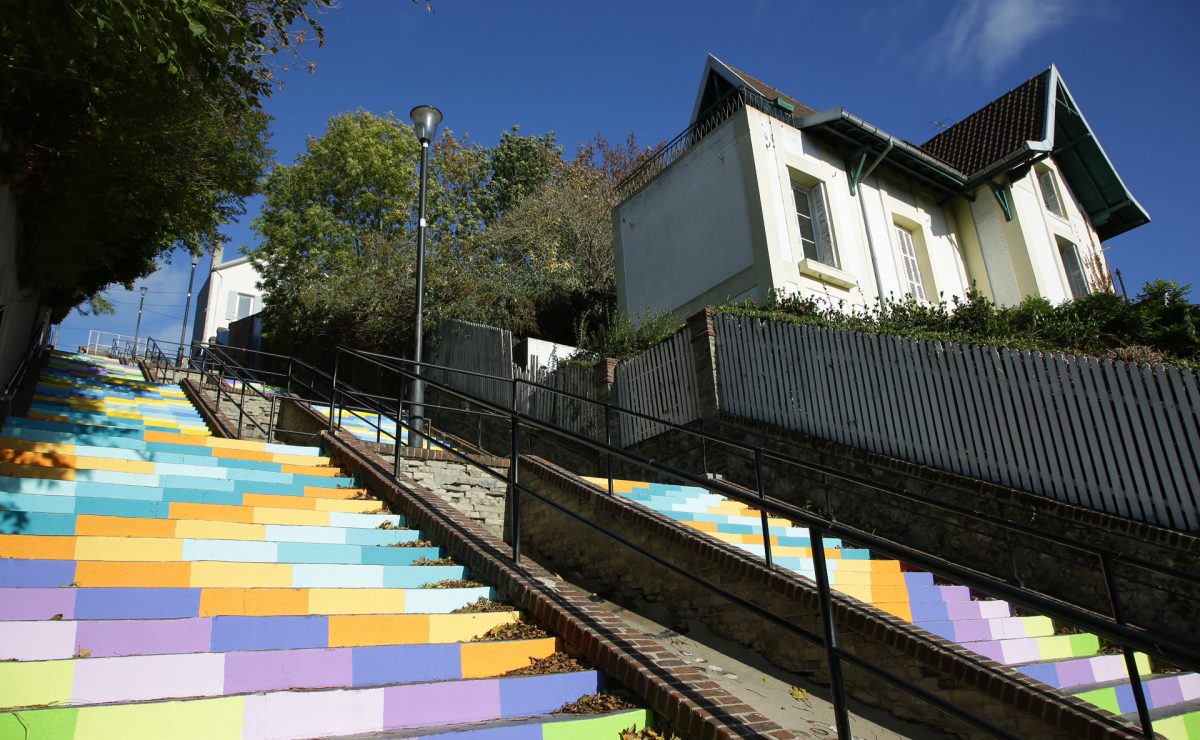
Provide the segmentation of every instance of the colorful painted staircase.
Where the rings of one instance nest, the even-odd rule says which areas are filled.
[[[967,587],[938,584],[931,573],[907,571],[898,561],[876,558],[869,550],[847,547],[835,538],[824,539],[830,584],[837,590],[1051,686],[1136,722],[1137,710],[1122,654],[1104,654],[1096,635],[1060,633],[1051,619],[1041,616],[1017,616],[1006,601],[975,599]],[[759,557],[765,556],[760,512],[697,487],[616,480],[614,491],[659,513]],[[1136,656],[1156,733],[1172,740],[1200,739],[1200,673],[1153,673],[1147,655]],[[769,518],[768,523],[773,562],[811,579],[815,576],[809,532],[785,520]],[[587,479],[607,491],[607,479]]]
[[[479,642],[482,633],[518,619],[516,611],[455,612],[493,592],[470,581],[466,568],[438,560],[441,553],[337,471],[316,448],[214,438],[177,388],[148,383],[133,369],[100,357],[55,355],[40,380],[28,416],[8,419],[0,433],[0,738],[310,738],[388,732],[398,736],[463,736],[495,738],[613,738],[623,728],[647,724],[644,709],[592,716],[552,714],[558,707],[604,688],[603,675],[590,670],[538,675],[504,675],[562,649],[555,637]]]

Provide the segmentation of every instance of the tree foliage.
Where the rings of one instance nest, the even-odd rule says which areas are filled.
[[[614,148],[601,139],[581,147],[573,161],[564,161],[553,134],[523,137],[515,126],[487,149],[445,130],[433,146],[428,201],[425,320],[431,330],[443,316],[487,323],[566,342],[574,341],[581,320],[599,325],[615,306],[610,210],[615,198],[615,179],[634,139]],[[413,316],[418,144],[408,123],[362,111],[334,117],[321,137],[309,139],[306,151],[293,164],[277,166],[264,180],[265,206],[254,226],[263,239],[253,258],[267,292],[264,328],[272,347],[320,359],[321,348],[335,341],[394,354],[409,354]]]
[[[37,0],[2,0],[0,8],[0,175],[17,198],[22,226],[20,261],[22,283],[38,292],[57,316],[114,282],[130,282],[155,270],[155,259],[180,244],[194,251],[216,244],[218,227],[240,211],[243,198],[253,192],[267,161],[266,120],[259,107],[262,97],[270,93],[278,54],[321,32],[309,10],[329,6],[329,0],[76,0],[48,3]]]

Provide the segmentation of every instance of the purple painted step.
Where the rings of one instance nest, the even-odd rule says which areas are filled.
[[[1021,673],[1056,688],[1067,689],[1093,684],[1123,680],[1128,677],[1123,655],[1097,655],[1081,658],[1076,658],[1027,664],[1016,666]],[[1143,673],[1149,672],[1147,668]]]

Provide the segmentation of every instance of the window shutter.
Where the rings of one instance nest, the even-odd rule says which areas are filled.
[[[237,320],[238,299],[240,294],[231,291],[227,296],[227,304],[226,321]]]
[[[837,253],[827,208],[826,197],[823,185],[818,185],[811,190],[812,197],[813,217],[815,222],[818,239],[817,248],[820,262],[829,266],[838,267]]]
[[[911,234],[908,230],[896,225],[895,229],[900,247],[900,251],[910,293],[920,300],[925,301],[926,297],[920,272],[920,268]]]

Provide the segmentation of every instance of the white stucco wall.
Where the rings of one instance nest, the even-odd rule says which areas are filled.
[[[1056,172],[1065,217],[1047,211],[1033,170],[1010,185],[1013,218],[1009,221],[988,186],[977,188],[973,201],[959,197],[945,204],[916,182],[882,165],[850,194],[843,155],[819,139],[752,108],[742,110],[613,212],[620,308],[636,319],[643,309],[670,310],[681,316],[731,298],[762,297],[771,289],[817,298],[852,309],[873,307],[880,296],[889,301],[902,298],[910,291],[895,226],[911,231],[928,302],[964,297],[973,284],[999,305],[1012,305],[1033,294],[1057,303],[1072,297],[1055,236],[1074,242],[1091,290],[1109,288],[1098,238]],[[809,188],[822,184],[838,258],[836,268],[804,258],[792,190],[793,182]],[[872,241],[878,264],[878,286],[870,252]],[[1050,159],[1038,166],[1056,169]]]
[[[748,139],[747,112],[743,110],[729,118],[646,186],[614,209],[614,241],[620,309],[635,320],[645,312],[674,311],[681,315],[757,289],[759,277],[753,269],[758,251],[762,250],[762,222],[758,215],[757,190],[751,186],[753,173]]]
[[[196,331],[193,338],[197,341],[209,341],[221,331],[228,329],[229,324],[236,319],[229,316],[230,298],[232,294],[246,294],[255,297],[249,314],[259,312],[263,306],[262,291],[256,286],[260,278],[252,263],[246,257],[231,261],[218,265],[210,273],[202,292],[206,299],[202,308],[203,313],[198,316],[197,326],[202,327],[202,331]]]

